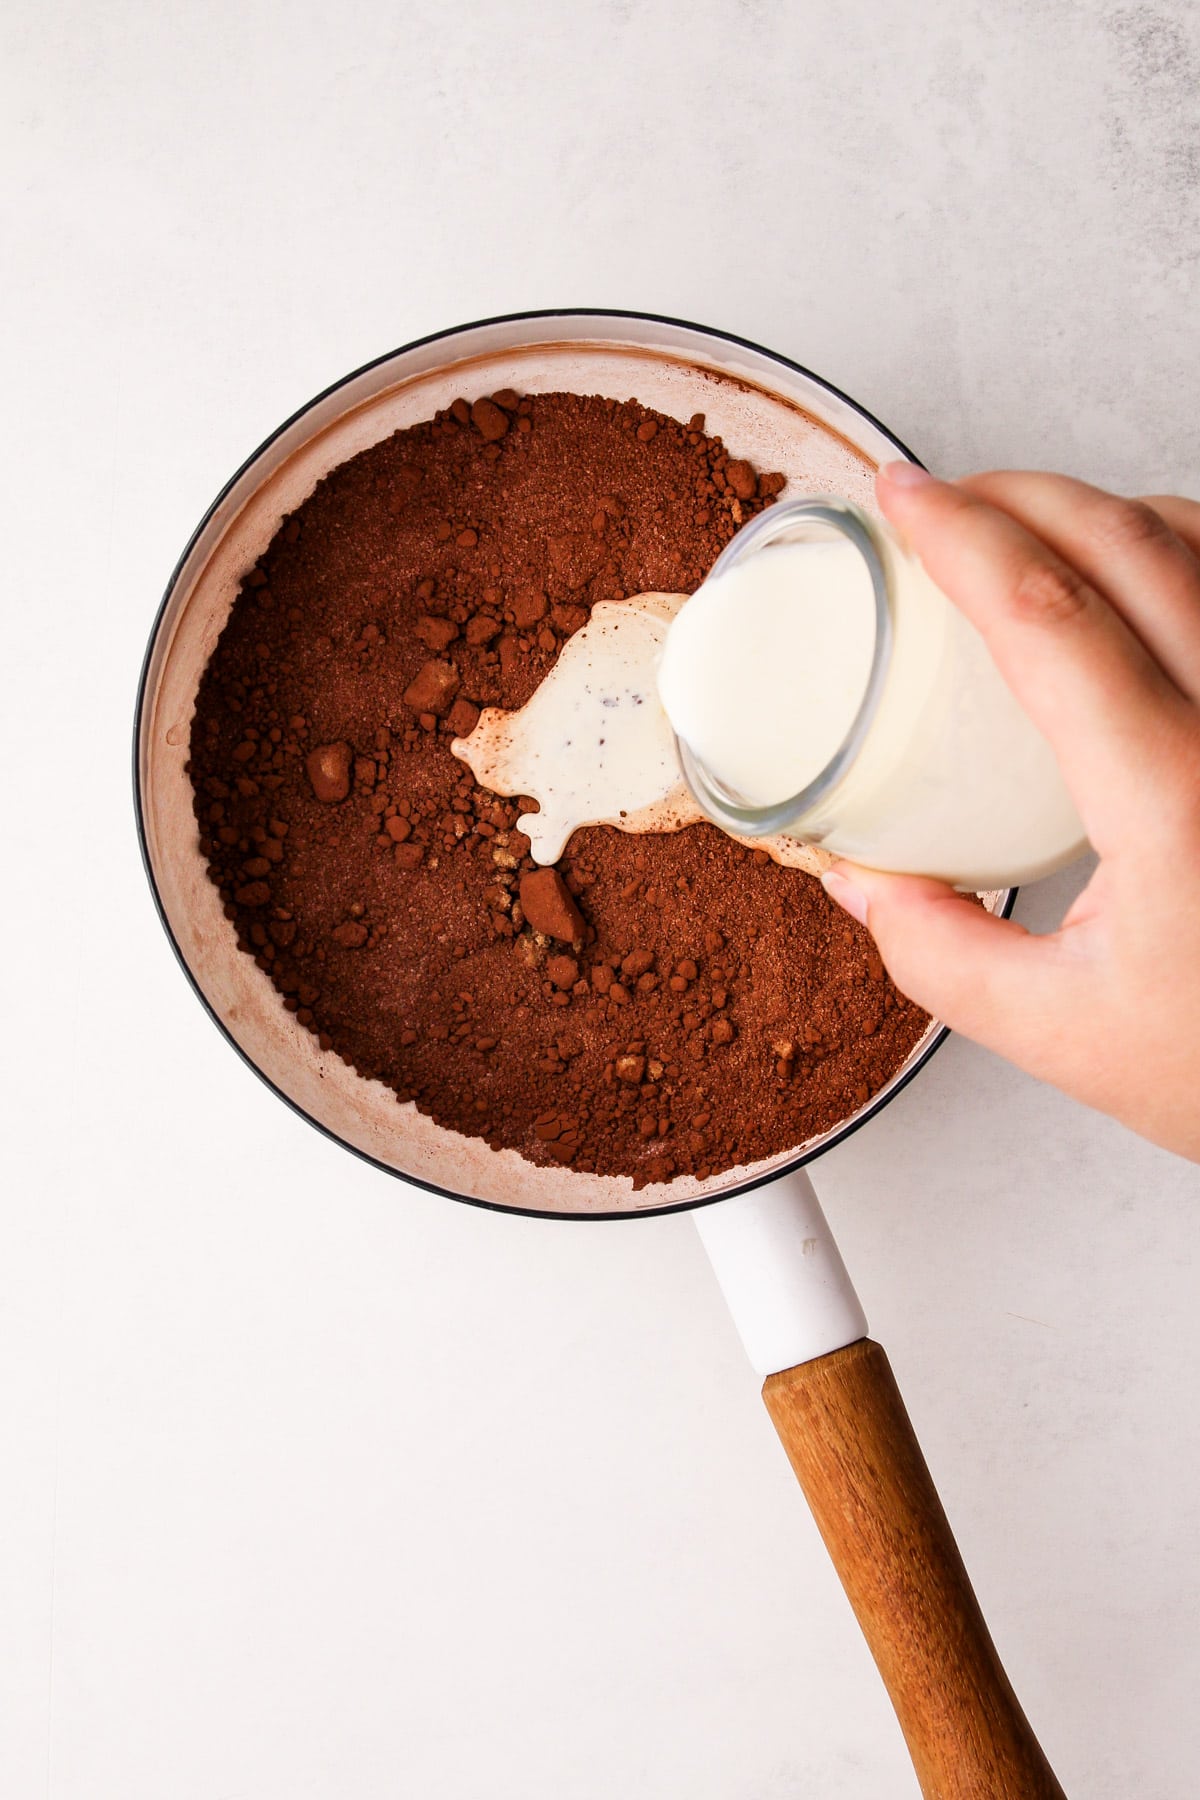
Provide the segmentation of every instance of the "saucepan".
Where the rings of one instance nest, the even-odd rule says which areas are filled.
[[[831,1129],[778,1156],[699,1178],[688,1175],[635,1192],[629,1179],[534,1166],[519,1155],[449,1131],[347,1066],[294,1020],[263,973],[238,950],[198,847],[186,761],[199,680],[245,574],[266,548],[282,520],[332,467],[462,395],[563,390],[639,400],[678,418],[704,412],[709,428],[759,466],[784,472],[792,492],[840,494],[870,509],[872,466],[910,453],[886,428],[844,394],[787,358],[721,332],[651,315],[574,309],[506,316],[439,333],[384,356],[329,388],[288,419],[237,471],[201,520],[172,575],[152,632],[137,697],[134,773],[138,831],[156,906],[186,976],[221,1032],[269,1088],[319,1129],[387,1173],[470,1204],[550,1218],[613,1220],[691,1209],[754,1366],[765,1377],[764,1398],[887,1686],[927,1800],[975,1796],[1051,1797],[1062,1794],[1000,1665],[882,1348],[874,1343],[805,1167],[866,1123],[923,1068],[946,1034],[934,1021],[884,1088]],[[1013,891],[984,896],[990,909],[1008,912]]]

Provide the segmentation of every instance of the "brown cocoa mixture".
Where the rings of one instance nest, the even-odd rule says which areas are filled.
[[[773,500],[784,480],[729,456],[698,415],[687,426],[637,405],[562,393],[522,398],[507,390],[398,433],[331,472],[281,529],[243,586],[199,689],[190,753],[201,848],[239,941],[321,1045],[448,1127],[543,1162],[651,1181],[711,1173],[785,1150],[838,1122],[884,1083],[919,1038],[927,1018],[893,989],[866,934],[830,903],[819,884],[701,825],[673,835],[627,836],[605,826],[577,831],[555,870],[538,870],[514,821],[527,806],[482,791],[448,745],[472,728],[481,705],[523,705],[595,603],[650,590],[693,591],[739,525]]]

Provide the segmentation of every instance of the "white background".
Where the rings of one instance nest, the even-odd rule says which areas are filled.
[[[1005,462],[1063,467],[1122,488],[1200,490],[1196,361],[1200,20],[1195,4],[760,3],[314,4],[11,0],[4,14],[3,764],[5,1189],[0,1250],[0,1788],[8,1800],[531,1800],[766,1800],[786,1795],[908,1800],[916,1791],[892,1714],[786,1467],[686,1217],[603,1226],[505,1219],[407,1190],[337,1150],[266,1095],[201,1015],[156,924],[135,851],[126,754],[137,670],[159,592],[194,522],[235,465],[286,413],[347,369],[413,336],[484,314],[555,303],[630,306],[699,318],[787,352],[851,391],[942,472]],[[825,1160],[816,1176],[879,1338],[887,1344],[1006,1663],[1071,1796],[1185,1800],[1200,1753],[1198,1174],[955,1040],[879,1122]],[[1073,879],[1025,895],[1021,916],[1052,924]]]

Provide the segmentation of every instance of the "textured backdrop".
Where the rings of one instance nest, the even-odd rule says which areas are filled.
[[[762,340],[846,387],[942,473],[1003,462],[1065,468],[1126,489],[1200,489],[1196,393],[1200,18],[1196,5],[683,3],[147,4],[12,0],[3,17],[5,516],[3,769],[5,1187],[0,1216],[0,1783],[12,1800],[531,1800],[769,1800],[792,1795],[908,1800],[916,1791],[891,1714],[766,1419],[687,1219],[571,1226],[492,1217],[406,1190],[344,1156],[267,1097],[206,1024],[158,931],[135,853],[126,756],[137,667],[159,592],[193,523],[234,466],[295,405],[354,365],[413,336],[479,315],[555,303],[629,306],[687,316]],[[818,1179],[878,1336],[888,1345],[1003,1655],[1069,1793],[1095,1800],[1188,1800],[1200,1755],[1198,1174],[956,1041],[893,1108],[819,1167]],[[1026,920],[1053,923],[1075,877],[1023,896]]]

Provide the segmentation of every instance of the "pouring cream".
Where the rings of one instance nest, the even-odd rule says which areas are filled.
[[[517,826],[529,837],[533,858],[543,864],[556,862],[574,829],[603,823],[627,832],[672,832],[703,821],[705,815],[682,777],[673,729],[659,697],[657,674],[671,623],[685,607],[687,595],[646,593],[621,602],[598,602],[586,624],[566,641],[555,663],[525,706],[515,711],[486,708],[469,737],[453,741],[452,751],[469,765],[479,784],[498,794],[536,797],[540,810],[520,815]],[[787,866],[818,872],[828,860],[794,837],[745,840]]]
[[[737,840],[765,850],[775,861],[819,873],[833,852],[885,869],[932,875],[975,890],[1010,886],[1060,868],[1087,847],[1083,827],[1046,743],[1006,687],[978,634],[888,531],[845,501],[781,502],[737,535],[693,597],[655,593],[596,605],[526,706],[511,714],[487,708],[471,736],[452,745],[481,784],[500,794],[532,796],[540,807],[519,819],[538,862],[554,862],[577,827],[605,823],[630,832],[671,832],[709,818]]]

